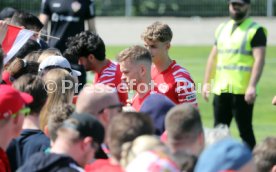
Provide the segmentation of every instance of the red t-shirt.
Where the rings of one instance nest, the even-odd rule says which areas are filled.
[[[2,148],[0,148],[0,172],[9,172],[11,171],[9,162],[8,158],[6,154]]]
[[[85,171],[88,172],[124,172],[123,168],[119,165],[111,164],[110,159],[99,159],[97,160],[91,164],[85,166]]]
[[[109,60],[108,59],[108,64],[105,66],[103,68],[100,73],[95,73],[94,82],[95,83],[100,83],[111,86],[111,87],[116,88],[121,103],[126,104],[126,102],[128,98],[128,90],[126,85],[122,83],[121,77],[122,75],[119,64],[116,63]]]
[[[196,91],[194,82],[191,77],[188,71],[184,68],[179,65],[173,60],[172,64],[165,70],[159,73],[156,68],[154,64],[152,67],[151,72],[152,78],[158,89],[158,91],[165,95],[173,101],[174,103],[179,104],[187,102],[197,105],[196,95]]]

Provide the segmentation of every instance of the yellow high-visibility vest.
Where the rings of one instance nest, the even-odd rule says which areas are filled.
[[[252,40],[256,32],[261,26],[258,24],[252,21],[252,19],[248,18],[239,26],[231,34],[234,23],[234,19],[220,25],[217,30],[215,35],[217,44],[217,63],[213,90],[215,94],[219,95],[222,93],[245,94],[250,79],[252,67],[254,62],[254,58],[252,54],[251,40]],[[264,27],[265,34],[267,32]]]

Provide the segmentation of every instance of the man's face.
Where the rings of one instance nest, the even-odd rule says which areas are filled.
[[[148,40],[144,40],[144,46],[147,48],[151,55],[153,62],[159,61],[160,57],[162,57],[167,54],[169,46],[169,43],[167,42],[154,41]]]
[[[230,17],[234,20],[236,21],[240,21],[244,19],[246,16],[248,12],[249,6],[248,4],[236,3],[230,3],[229,6]]]
[[[139,68],[139,64],[135,64],[129,60],[125,60],[121,62],[120,63],[120,69],[122,73],[122,77],[121,79],[127,84],[129,89],[132,90],[137,90],[137,84],[141,83],[141,78]]]
[[[92,69],[92,65],[88,58],[83,56],[82,56],[80,57],[79,58],[78,63],[79,65],[83,65],[86,71],[90,71]]]

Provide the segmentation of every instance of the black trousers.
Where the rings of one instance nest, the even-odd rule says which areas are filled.
[[[247,104],[244,99],[244,95],[236,95],[228,93],[222,93],[220,96],[216,95],[215,94],[213,103],[214,109],[214,126],[218,125],[219,124],[225,124],[228,126],[230,126],[233,117],[235,118],[242,140],[247,143],[250,148],[253,149],[256,143],[252,125],[253,110],[254,104]]]

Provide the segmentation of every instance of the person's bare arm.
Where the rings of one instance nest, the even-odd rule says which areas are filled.
[[[95,18],[92,18],[87,20],[88,26],[88,30],[92,32],[95,32],[96,34]]]
[[[7,32],[7,28],[8,26],[6,22],[1,20],[0,21],[0,45],[2,45],[2,43],[5,37]]]
[[[254,102],[256,98],[256,86],[261,76],[263,69],[265,61],[265,59],[266,47],[262,46],[263,47],[257,47],[253,48],[253,56],[255,60],[252,68],[251,75],[248,87],[247,88],[245,95],[245,101],[249,104],[255,103]]]
[[[205,100],[206,101],[208,102],[211,89],[210,80],[212,76],[214,73],[216,65],[217,53],[217,49],[215,45],[214,45],[209,55],[208,60],[206,66],[204,80],[202,91],[202,95]]]

